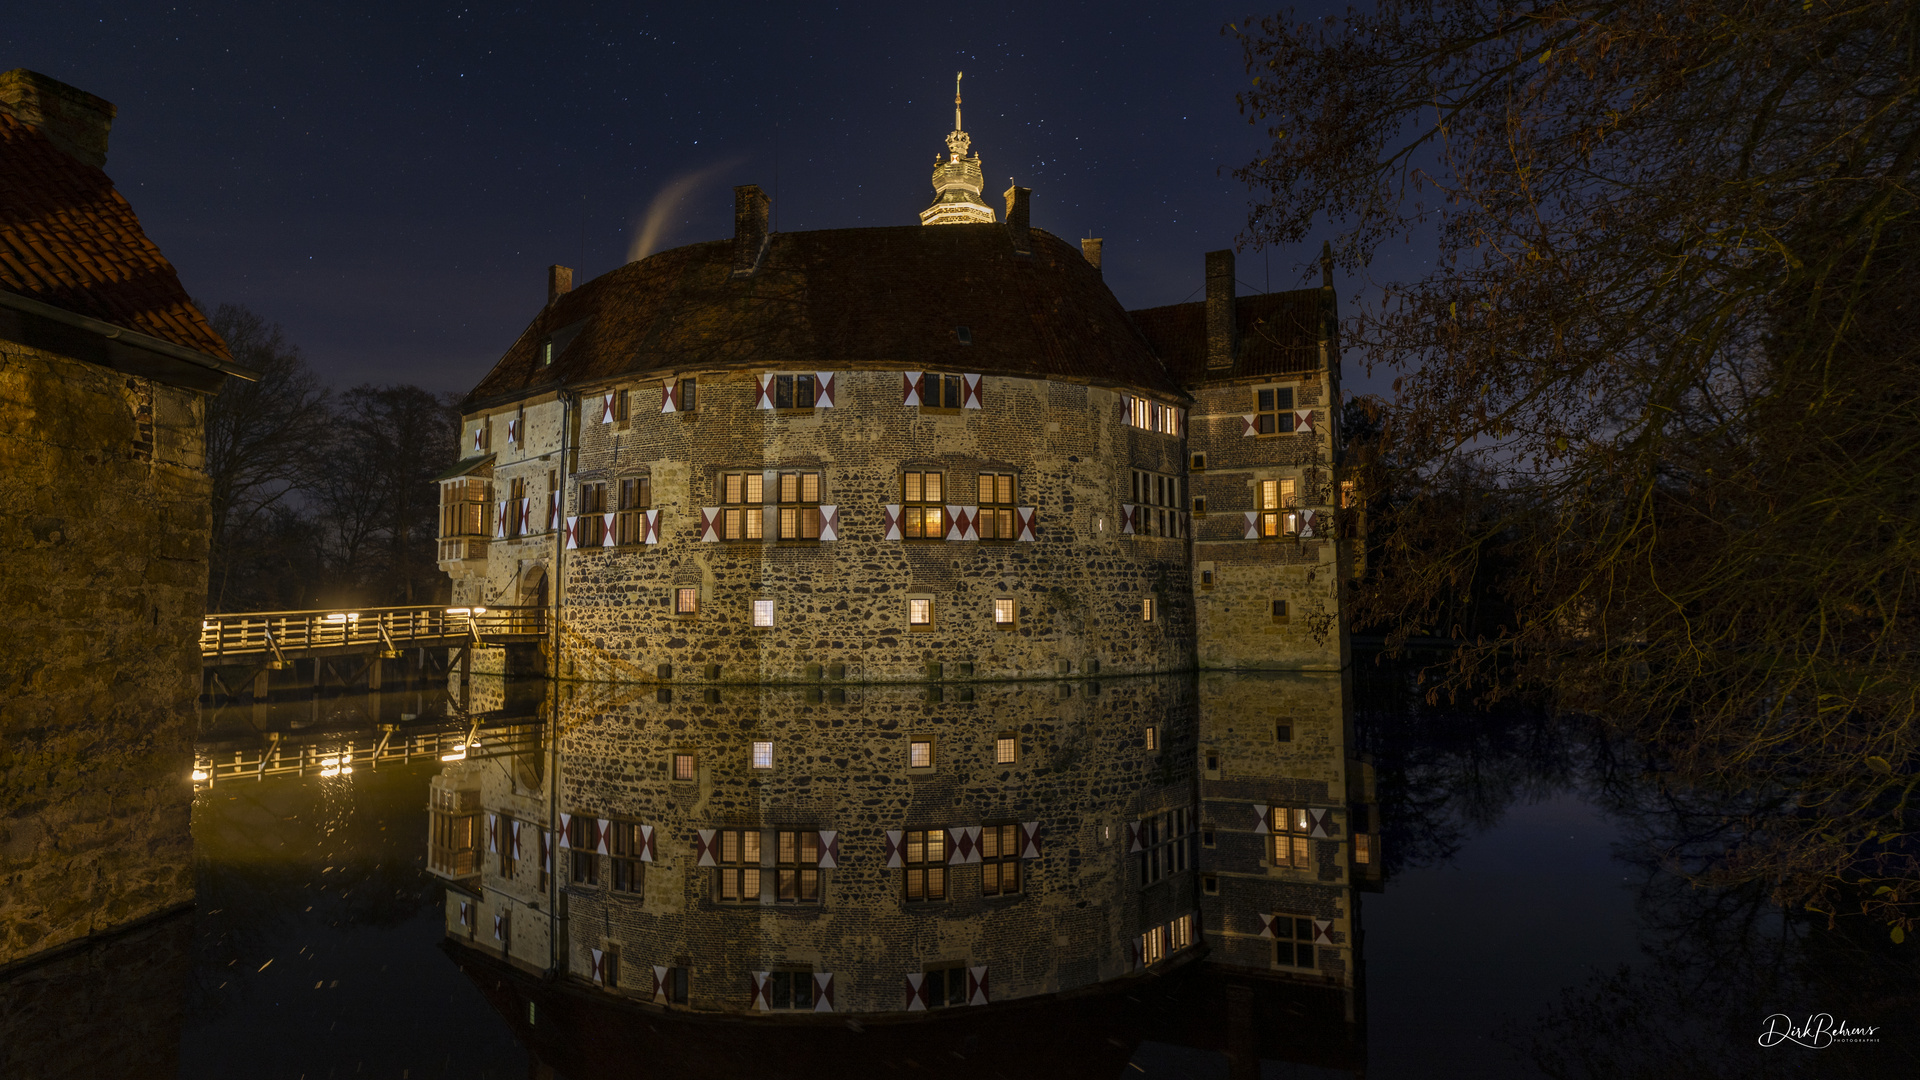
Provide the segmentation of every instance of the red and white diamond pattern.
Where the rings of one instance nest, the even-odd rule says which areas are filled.
[[[903,405],[910,406],[917,406],[921,404],[921,372],[903,372]],[[476,448],[478,443],[476,438]]]
[[[1312,410],[1295,410],[1295,433],[1311,434],[1316,432]]]
[[[701,542],[718,542],[720,538],[720,520],[722,512],[722,507],[701,508]]]
[[[980,374],[962,374],[962,408],[979,409],[983,408]]]
[[[614,421],[614,410],[615,394],[610,391],[602,396],[601,424],[608,424]]]
[[[1313,919],[1313,939],[1315,944],[1325,944],[1330,945],[1334,944],[1331,934],[1333,923],[1329,920]]]
[[[1031,507],[1019,507],[1016,512],[1016,540],[1031,542],[1036,540],[1036,519],[1037,508]]]
[[[979,512],[977,506],[947,505],[946,512],[949,522],[946,539],[950,541],[978,541],[977,527]]]
[[[1258,917],[1260,924],[1259,937],[1268,939],[1272,939],[1276,937],[1275,923],[1279,917],[1273,914],[1265,913],[1259,913]]]
[[[837,505],[831,504],[823,504],[819,507],[820,519],[820,533],[819,540],[824,541],[838,541],[839,523]]]
[[[1257,435],[1257,419],[1255,414],[1245,414],[1240,417],[1242,428],[1242,437],[1251,437]]]
[[[1265,833],[1268,829],[1270,808],[1268,805],[1255,803],[1251,807],[1254,816],[1254,820],[1251,827],[1253,831]]]
[[[1316,514],[1312,511],[1300,511],[1299,520],[1299,536],[1303,539],[1315,537]]]
[[[834,398],[836,386],[836,378],[834,372],[815,372],[815,408],[831,408],[835,406]]]
[[[498,816],[490,811],[487,815],[487,849],[490,854],[498,853]]]
[[[616,546],[617,533],[616,528],[617,513],[608,512],[602,515],[602,537],[601,546],[610,548]]]
[[[661,413],[671,413],[678,412],[680,408],[678,399],[679,387],[678,380],[663,380],[663,393]]]
[[[528,534],[532,531],[530,527],[530,516],[531,498],[523,498],[519,500],[518,513],[518,532],[523,536]]]
[[[769,410],[774,408],[771,392],[771,388],[776,376],[772,374],[762,374],[758,376],[759,390],[756,405],[756,409]]]
[[[485,426],[484,419],[474,430],[472,442],[472,448],[475,453],[481,452],[483,445]]]
[[[696,829],[695,846],[696,865],[706,867],[716,866],[715,850],[717,830],[709,829]]]
[[[611,822],[607,819],[597,819],[595,823],[594,848],[601,856],[610,854],[609,844],[611,832]]]
[[[981,838],[982,828],[979,826],[950,828],[947,830],[951,849],[949,860],[949,865],[977,864],[980,860]]]
[[[837,837],[838,833],[834,830],[822,830],[818,832],[819,842],[819,848],[818,867],[823,868],[837,868],[839,854]]]
[[[750,1008],[757,1011],[769,1011],[771,1007],[770,994],[770,972],[760,971],[750,973]]]
[[[1310,836],[1314,838],[1323,839],[1329,838],[1331,834],[1329,828],[1331,809],[1320,808],[1322,809],[1309,809],[1308,814],[1310,825]]]
[[[639,859],[644,862],[654,862],[657,851],[654,827],[649,825],[640,825],[639,830]]]
[[[972,1006],[989,1004],[990,999],[989,992],[988,970],[986,965],[968,968],[967,984],[968,1004]]]
[[[887,830],[886,835],[885,864],[886,868],[900,868],[903,864],[903,832],[899,830]]]
[[[507,439],[510,446],[518,446],[521,441],[520,431],[521,427],[521,420],[517,418],[510,418],[507,423]]]
[[[579,519],[574,516],[567,516],[564,524],[565,536],[565,548],[570,550],[578,548],[579,532]]]
[[[1032,859],[1041,857],[1041,844],[1042,826],[1039,821],[1021,823],[1019,827],[1020,835],[1019,855],[1023,859]]]
[[[650,510],[643,513],[645,537],[644,542],[649,545],[657,545],[659,541],[659,510]]]
[[[667,979],[670,968],[663,965],[652,965],[653,983],[652,995],[656,1001],[663,1001],[667,993]]]
[[[496,506],[495,523],[495,539],[506,539],[508,523],[508,502],[503,500],[498,502]]]
[[[834,977],[832,973],[818,972],[813,974],[814,990],[814,1012],[834,1012]]]
[[[1120,507],[1120,534],[1125,535],[1133,535],[1136,531],[1136,505],[1122,503]]]
[[[1251,511],[1244,512],[1245,524],[1243,539],[1258,539],[1258,513]]]
[[[570,826],[573,815],[562,812],[560,816],[559,847],[565,849],[571,849],[570,834]]]
[[[925,1011],[928,1005],[929,995],[925,983],[925,975],[921,973],[910,973],[906,975],[905,1006],[906,1011]]]
[[[605,963],[605,953],[600,949],[589,948],[590,958],[590,977],[593,982],[604,985]]]
[[[1126,823],[1128,850],[1130,854],[1145,851],[1145,846],[1143,841],[1144,823],[1136,821],[1130,821]]]
[[[891,541],[897,541],[902,539],[901,523],[901,506],[897,504],[887,504],[884,508],[884,539]]]
[[[505,941],[507,932],[507,922],[505,914],[496,914],[493,920],[493,934],[496,941]]]

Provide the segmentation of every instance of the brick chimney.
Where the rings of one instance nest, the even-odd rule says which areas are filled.
[[[109,134],[117,109],[112,103],[42,74],[22,68],[0,73],[0,105],[21,122],[38,129],[57,147],[74,158],[96,167],[105,167]]]
[[[750,276],[756,271],[764,255],[769,239],[769,218],[770,200],[758,185],[735,186],[735,233],[732,276],[739,277]]]
[[[1015,185],[1009,187],[1004,194],[1006,209],[1006,227],[1012,240],[1014,249],[1018,254],[1031,254],[1030,217],[1030,203],[1031,189]]]
[[[548,301],[549,305],[560,296],[571,291],[573,284],[573,272],[571,268],[559,265],[551,265],[548,270]]]
[[[1227,371],[1233,367],[1237,353],[1237,334],[1234,251],[1229,249],[1206,253],[1205,258],[1206,290],[1205,308],[1207,344],[1207,370],[1212,371]]]
[[[1101,270],[1103,238],[1085,238],[1080,241],[1083,255],[1088,263],[1097,271]]]

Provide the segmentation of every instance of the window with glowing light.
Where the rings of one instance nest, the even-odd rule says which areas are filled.
[[[761,876],[762,834],[759,830],[723,829],[716,835],[716,893],[719,901],[757,903],[761,895]]]
[[[902,842],[902,861],[904,869],[904,899],[909,903],[944,900],[946,895],[948,847],[945,829],[904,831]]]
[[[937,471],[915,470],[902,473],[901,490],[901,536],[906,539],[940,540],[945,538],[944,474]]]

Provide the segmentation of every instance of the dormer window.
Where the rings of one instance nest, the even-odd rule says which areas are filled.
[[[554,349],[554,344],[550,338],[542,343],[540,353],[540,365],[543,367],[550,366],[553,361]]]
[[[970,327],[964,326],[960,326],[956,328],[956,337],[959,344],[964,345],[972,345],[972,337]]]

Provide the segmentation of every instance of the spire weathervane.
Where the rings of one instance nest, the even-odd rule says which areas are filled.
[[[956,72],[954,127],[945,140],[950,155],[943,161],[937,156],[932,181],[937,193],[934,204],[920,214],[922,224],[994,223],[997,217],[981,198],[982,181],[979,155],[971,153],[971,139],[962,126],[962,72]]]

